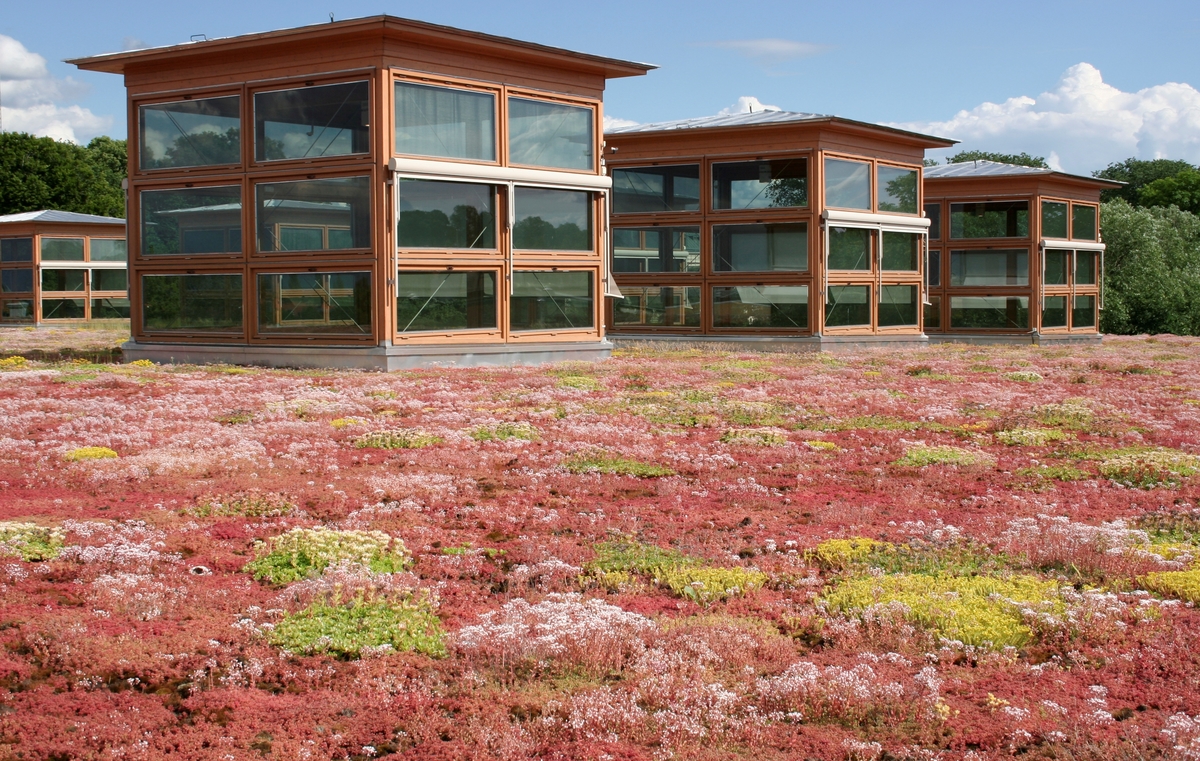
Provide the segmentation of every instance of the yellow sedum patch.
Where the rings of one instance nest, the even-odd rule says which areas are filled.
[[[119,457],[117,452],[107,447],[91,446],[86,446],[73,449],[64,454],[64,459],[68,461],[80,461],[104,459],[114,459]]]
[[[806,553],[807,558],[816,562],[827,569],[838,569],[845,568],[853,564],[865,561],[872,553],[888,549],[892,547],[891,543],[859,537],[842,539],[833,539],[822,542],[815,548]]]
[[[139,367],[148,368],[156,366],[153,361],[146,359],[141,359],[139,360],[135,360],[129,363],[128,362],[129,366],[134,367]]]
[[[894,463],[899,466],[908,467],[925,467],[931,465],[980,466],[992,465],[996,462],[993,457],[986,452],[945,445],[938,446],[917,446],[907,449],[904,455]]]
[[[764,586],[768,580],[767,575],[759,570],[736,567],[676,567],[660,569],[657,581],[670,589],[679,596],[702,603],[709,603],[737,596],[743,596]]]
[[[828,452],[837,451],[841,448],[838,445],[832,442],[820,440],[807,440],[803,443],[815,451],[824,451]]]
[[[331,426],[336,430],[341,430],[345,428],[357,425],[362,425],[367,422],[364,418],[358,417],[347,417],[343,418],[336,418],[331,421]]]
[[[1001,442],[1010,446],[1043,446],[1051,442],[1069,440],[1075,437],[1070,433],[1052,428],[1018,428],[1010,430],[996,432],[995,437]]]
[[[1200,603],[1200,567],[1184,571],[1157,572],[1148,574],[1141,580],[1146,588],[1163,596],[1193,603]]]
[[[6,358],[0,359],[0,368],[7,369],[17,369],[26,367],[29,363],[25,357],[18,355],[14,355]]]

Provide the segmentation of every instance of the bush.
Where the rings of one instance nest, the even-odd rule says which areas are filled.
[[[379,531],[335,530],[317,527],[312,529],[296,528],[265,543],[256,543],[257,558],[245,566],[243,570],[252,573],[255,579],[268,581],[275,584],[284,584],[319,575],[328,567],[346,561],[358,563],[376,573],[391,573],[401,571],[408,567],[411,558],[401,541]]]
[[[393,429],[367,433],[357,438],[353,445],[358,448],[399,449],[420,449],[440,443],[442,438],[417,429]]]
[[[88,446],[73,449],[69,451],[64,455],[64,459],[68,461],[81,461],[101,459],[111,459],[120,457],[117,452],[107,447]]]
[[[470,433],[471,437],[478,441],[503,441],[515,439],[529,441],[537,441],[540,437],[538,431],[532,424],[523,422],[503,422],[492,425],[479,426]]]
[[[433,657],[446,656],[445,633],[428,598],[413,597],[397,600],[371,600],[360,596],[347,603],[318,602],[297,613],[288,614],[269,632],[270,643],[287,651],[309,654],[323,653],[343,658],[357,658],[367,648],[421,653]]]
[[[749,569],[738,567],[718,567],[714,568],[694,567],[663,568],[658,575],[658,582],[666,586],[679,596],[701,603],[708,603],[746,594],[765,585],[769,579],[766,574],[756,569]]]
[[[0,555],[15,555],[26,561],[41,561],[50,560],[58,556],[63,544],[64,535],[62,531],[55,527],[44,527],[31,523],[9,522],[0,522]]]
[[[1200,473],[1200,457],[1165,448],[1117,450],[1101,462],[1099,468],[1102,475],[1117,483],[1130,487],[1146,489],[1179,486],[1183,478]]]
[[[939,446],[918,446],[909,448],[901,458],[893,464],[905,467],[923,467],[931,465],[977,466],[994,464],[994,458],[985,452],[944,445]]]
[[[1141,580],[1146,588],[1163,596],[1182,600],[1193,603],[1200,603],[1200,567],[1184,571],[1157,572],[1148,574]]]
[[[564,462],[563,466],[572,473],[597,473],[634,476],[640,478],[662,477],[675,475],[674,471],[666,467],[624,458],[611,456],[601,453],[577,455]]]

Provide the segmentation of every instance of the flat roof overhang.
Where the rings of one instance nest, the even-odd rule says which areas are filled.
[[[786,121],[782,120],[758,124],[727,124],[716,126],[678,126],[655,129],[605,132],[605,140],[630,140],[658,138],[668,134],[689,134],[700,133],[717,135],[723,133],[768,130],[833,127],[842,132],[878,138],[883,135],[900,140],[908,144],[927,149],[944,148],[959,144],[957,140],[904,130],[898,128],[839,117],[825,115]]]

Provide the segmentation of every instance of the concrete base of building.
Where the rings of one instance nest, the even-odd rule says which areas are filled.
[[[927,345],[928,339],[923,335],[808,336],[725,336],[709,335],[609,334],[609,338],[618,349],[624,346],[642,346],[658,344],[673,348],[688,346],[698,346],[716,350],[794,352],[816,351],[843,352],[868,349],[909,348],[921,348]]]
[[[349,347],[284,347],[206,344],[172,344],[129,341],[122,345],[125,361],[145,360],[167,364],[223,364],[288,368],[317,368],[389,371],[426,367],[447,366],[463,367],[533,365],[565,361],[594,361],[610,357],[614,346],[607,341],[586,343],[492,344]]]
[[[1010,344],[1025,344],[1046,346],[1069,345],[1099,345],[1102,341],[1102,334],[1013,334],[941,334],[935,333],[929,335],[929,343],[963,343],[981,345]]]

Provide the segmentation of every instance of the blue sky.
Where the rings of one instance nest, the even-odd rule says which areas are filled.
[[[606,96],[606,114],[622,119],[647,122],[716,114],[747,98],[781,109],[825,113],[928,130],[963,140],[966,147],[1046,155],[1066,170],[1084,173],[1128,156],[1200,159],[1200,3],[1193,1],[944,3],[646,2],[577,3],[446,0],[439,3],[313,2],[309,0],[187,3],[139,2],[10,2],[0,31],[0,61],[5,129],[25,129],[83,141],[98,133],[124,136],[124,91],[118,76],[77,71],[60,60],[137,46],[174,44],[197,34],[218,37],[323,22],[332,11],[338,19],[387,13],[659,65],[648,77],[613,81]]]

